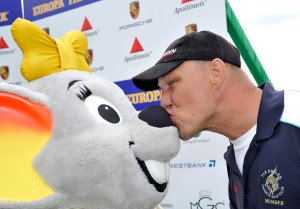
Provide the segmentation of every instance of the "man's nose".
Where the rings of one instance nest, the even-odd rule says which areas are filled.
[[[172,102],[170,94],[166,91],[162,91],[161,100],[161,105],[164,109],[168,109],[172,107]]]

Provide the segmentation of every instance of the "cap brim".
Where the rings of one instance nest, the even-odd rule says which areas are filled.
[[[141,73],[132,78],[132,80],[135,86],[142,90],[151,91],[149,90],[154,90],[159,88],[158,83],[158,78],[159,78],[165,75],[173,70],[185,61],[183,60],[179,60],[181,61],[177,61],[162,63],[157,63],[156,65]]]

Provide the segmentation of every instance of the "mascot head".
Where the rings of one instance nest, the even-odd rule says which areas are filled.
[[[24,54],[21,66],[22,75],[29,81],[22,86],[18,86],[7,84],[0,84],[0,208],[13,209],[98,209],[153,209],[165,196],[168,188],[169,178],[169,162],[179,152],[180,142],[177,129],[173,125],[168,115],[164,109],[158,106],[150,107],[139,113],[133,107],[121,89],[112,82],[92,74],[85,58],[87,50],[87,41],[85,35],[78,31],[72,31],[57,39],[51,37],[34,24],[22,19],[17,19],[12,26],[12,35]]]

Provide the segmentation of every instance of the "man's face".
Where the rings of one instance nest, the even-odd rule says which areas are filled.
[[[215,106],[215,102],[213,102],[213,93],[209,79],[209,70],[207,70],[210,62],[202,63],[203,67],[200,67],[199,61],[186,61],[166,75],[160,78],[158,83],[162,90],[162,95],[161,104],[169,113],[172,121],[179,130],[179,132],[181,139],[186,140],[191,138],[200,131],[207,129],[207,126],[210,118],[212,117]]]

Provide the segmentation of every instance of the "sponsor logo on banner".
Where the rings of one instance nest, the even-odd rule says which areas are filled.
[[[0,37],[0,49],[4,49],[9,48],[7,44],[3,38],[4,37]]]
[[[178,15],[184,12],[190,11],[191,10],[198,9],[205,6],[205,3],[209,0],[182,0],[182,3],[181,1],[182,6],[178,7],[175,8],[174,14],[177,14]]]
[[[14,20],[19,17],[22,17],[22,11],[21,0],[7,1],[4,0],[0,1],[0,26],[11,25]]]
[[[25,18],[31,21],[43,18],[74,9],[83,6],[90,4],[94,2],[101,1],[99,0],[42,0],[38,1],[24,0],[24,14]]]
[[[86,61],[88,64],[89,65],[91,65],[93,61],[94,55],[93,49],[88,49],[85,57]],[[102,71],[104,70],[104,66],[99,66],[101,67],[94,67],[90,68],[92,69],[92,72]]]
[[[204,191],[200,191],[199,194],[200,196],[198,200],[194,201],[190,201],[190,209],[222,209],[229,208],[225,206],[225,202],[224,201],[216,200],[212,196],[210,191],[202,190]]]
[[[133,2],[132,2],[129,4],[130,14],[133,19],[135,19],[139,16],[140,10],[139,1],[135,1]]]
[[[159,102],[161,99],[161,91],[159,90],[152,90],[154,91],[140,92],[135,93],[131,94],[128,94],[126,95],[131,103],[134,105],[146,103]]]
[[[119,30],[124,30],[132,28],[139,26],[146,25],[144,24],[149,24],[153,22],[152,18],[145,20],[143,22],[143,20],[133,23],[125,25],[119,27]]]
[[[173,208],[174,207],[172,203],[162,203],[159,205],[163,208]]]
[[[137,38],[135,38],[134,42],[131,49],[130,53],[134,53],[144,51],[143,47],[142,46]]]
[[[42,30],[49,35],[50,35],[50,31],[49,27],[44,27]]]
[[[90,64],[91,66],[93,59],[93,50],[92,49],[88,49],[86,54],[85,58],[89,66]]]
[[[48,13],[58,10],[65,7],[64,1],[62,0],[53,0],[48,2],[32,7],[32,15],[33,17]]]
[[[195,134],[194,138],[197,138],[201,136],[201,132],[200,132],[196,134]]]
[[[84,32],[87,37],[95,36],[98,35],[99,29],[93,29],[92,24],[91,26],[90,22],[86,16],[82,25],[81,31]]]
[[[0,75],[2,79],[3,80],[7,80],[9,76],[9,67],[7,66],[1,66],[0,69]]]
[[[105,69],[104,66],[99,66],[101,67],[94,67],[92,68],[92,72],[103,71]]]
[[[174,163],[170,164],[170,167],[173,169],[191,169],[208,168],[215,168],[216,166],[216,160],[208,160],[210,161],[202,162],[188,162],[178,163]]]
[[[128,63],[129,62],[130,62],[147,58],[149,58],[152,52],[153,51],[148,51],[144,52],[144,49],[141,44],[137,38],[136,39],[135,37],[134,42],[131,49],[130,54],[135,54],[131,56],[127,56],[124,58],[124,62]]]
[[[8,17],[7,18],[9,12],[0,12],[0,22],[7,22],[9,20]]]
[[[263,191],[268,198],[266,199],[265,200],[265,204],[278,205],[283,206],[286,204],[285,203],[282,198],[281,200],[280,198],[283,194],[285,190],[285,189],[281,184],[283,180],[282,181],[283,178],[281,174],[277,171],[277,167],[273,168],[275,169],[268,169],[264,170],[261,174],[261,186]]]
[[[149,24],[153,22],[152,18],[151,18],[144,20],[140,20],[136,22],[127,24],[125,25],[119,26],[119,30],[125,30]],[[139,1],[134,1],[129,4],[130,11],[129,13],[130,15],[134,20],[137,19],[140,13],[140,5]]]
[[[9,46],[8,45],[2,36],[0,36],[0,56],[2,55],[6,55],[15,53],[16,49],[9,49]]]
[[[200,138],[201,134],[201,132],[197,133],[192,139],[185,141],[181,141],[182,144],[194,144],[203,143],[207,143],[211,141],[211,139],[207,138]]]
[[[160,105],[161,95],[161,90],[146,91],[142,91],[136,87],[135,86],[132,82],[131,80],[123,80],[125,81],[121,81],[115,82],[124,92],[131,103],[132,103],[136,110],[140,111],[141,110],[142,110],[148,106],[153,105]]]
[[[85,17],[81,30],[81,31],[85,31],[93,29],[88,19],[86,18],[88,17]]]
[[[186,34],[192,33],[193,32],[197,32],[197,24],[190,24],[185,27]]]
[[[181,3],[182,4],[187,3],[193,1],[195,0],[193,0],[182,0]]]

